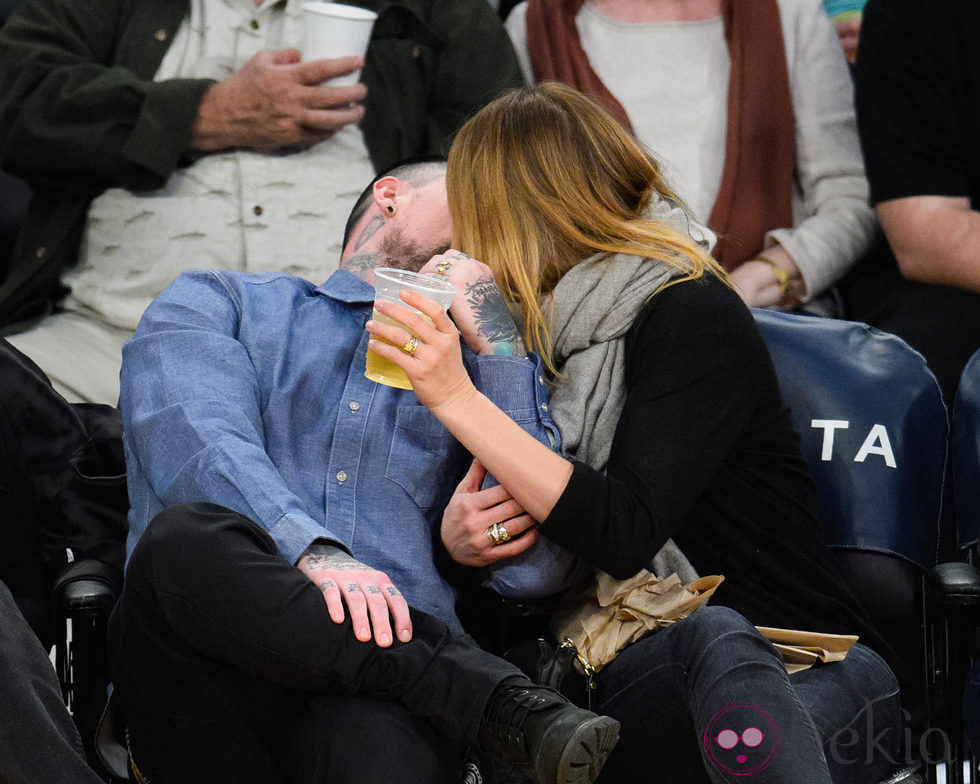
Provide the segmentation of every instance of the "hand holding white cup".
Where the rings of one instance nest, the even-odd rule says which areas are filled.
[[[330,59],[346,56],[358,56],[363,58],[366,53],[377,14],[368,10],[339,3],[316,1],[303,3],[304,25],[301,47],[303,61]],[[360,71],[326,80],[323,86],[350,86],[358,83]]]

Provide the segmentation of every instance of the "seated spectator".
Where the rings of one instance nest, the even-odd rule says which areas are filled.
[[[109,623],[115,689],[126,721],[133,764],[147,780],[164,784],[303,781],[336,784],[388,781],[458,782],[463,743],[520,765],[535,782],[592,782],[616,738],[617,725],[532,684],[513,666],[484,652],[463,635],[454,608],[455,591],[434,562],[438,518],[470,459],[410,391],[380,385],[365,377],[368,320],[372,311],[375,266],[417,269],[450,241],[443,163],[402,166],[369,187],[352,214],[340,269],[319,286],[283,273],[185,272],[151,304],[124,352],[121,397],[131,503],[129,552],[124,590]],[[480,388],[540,440],[553,442],[538,358],[494,352],[506,336],[480,333],[480,309],[500,300],[491,278],[474,281],[482,296],[458,296],[451,308],[464,333],[468,366]],[[540,581],[533,560],[524,567],[527,580]]]
[[[648,0],[639,3],[616,0],[534,0],[516,7],[506,22],[528,82],[558,79],[597,99],[664,164],[666,177],[697,218],[720,236],[713,254],[729,272],[740,295],[750,306],[794,308],[826,293],[871,246],[877,226],[867,202],[867,188],[856,134],[850,76],[833,28],[819,0],[761,0],[741,4],[726,0]]]
[[[486,260],[507,302],[519,303],[529,349],[540,351],[547,370],[550,411],[561,432],[565,458],[526,434],[474,386],[463,369],[456,326],[433,302],[413,293],[401,297],[432,320],[387,302],[376,305],[384,320],[370,320],[371,348],[405,370],[419,399],[507,490],[511,498],[470,515],[481,500],[463,483],[444,515],[442,537],[455,560],[472,567],[506,564],[527,529],[620,581],[650,570],[661,576],[725,575],[709,605],[626,646],[578,693],[621,722],[622,737],[600,778],[612,782],[730,782],[874,784],[901,769],[898,684],[884,657],[891,657],[819,536],[815,493],[766,348],[749,310],[727,284],[719,265],[692,239],[689,219],[643,149],[591,100],[568,86],[551,83],[504,94],[463,125],[450,150],[447,178],[454,244]],[[778,653],[754,625],[860,636],[845,659],[787,675]],[[423,268],[466,281],[481,264],[452,250]],[[410,330],[419,336],[414,351],[400,352]]]
[[[76,566],[89,557],[99,559],[107,575],[121,574],[125,533],[126,494],[122,474],[121,428],[117,411],[101,407],[75,408],[57,394],[30,359],[0,339],[0,631],[0,781],[57,784],[68,781],[83,784],[99,784],[100,780],[86,762],[84,745],[63,700],[61,688],[48,654],[57,634],[65,634],[53,618],[51,596],[55,576],[74,558]]]
[[[62,698],[60,685],[47,653],[15,603],[7,586],[0,579],[0,626],[3,630],[3,643],[0,647],[0,779],[9,782],[30,782],[34,784],[60,784],[67,781],[79,784],[102,784],[102,780],[87,763],[82,741]]]
[[[980,129],[980,56],[974,41],[980,32],[980,5],[970,0],[952,0],[938,4],[920,0],[869,0],[863,16],[861,47],[855,77],[859,129],[874,204],[892,253],[875,269],[864,270],[846,290],[849,315],[900,336],[923,354],[941,384],[948,404],[952,404],[961,371],[980,343],[980,157],[976,153]]]
[[[11,338],[72,398],[116,404],[121,349],[148,303],[182,270],[197,267],[285,271],[319,281],[334,267],[348,206],[376,169],[410,157],[437,152],[463,119],[505,87],[521,83],[519,70],[502,24],[487,0],[360,0],[357,4],[379,12],[359,86],[320,87],[322,80],[360,68],[359,58],[298,62],[303,20],[299,0],[227,3],[216,0],[126,0],[80,4],[64,0],[25,0],[0,32],[0,167],[29,181],[36,193],[8,269],[0,269],[0,323],[9,334],[45,315],[40,324]]]

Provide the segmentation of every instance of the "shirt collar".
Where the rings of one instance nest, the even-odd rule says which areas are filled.
[[[375,297],[375,289],[360,277],[346,269],[341,268],[336,271],[322,284],[315,289],[316,293],[341,302],[351,304],[358,304],[374,302]]]

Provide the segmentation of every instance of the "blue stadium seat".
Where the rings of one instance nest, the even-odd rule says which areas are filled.
[[[937,712],[942,710],[948,735],[951,761],[948,784],[960,784],[963,780],[962,760],[968,760],[975,782],[977,774],[976,753],[980,738],[973,738],[973,756],[964,740],[963,710],[964,688],[969,670],[978,660],[977,628],[980,617],[980,571],[976,566],[980,536],[980,350],[967,363],[962,373],[953,407],[951,433],[953,492],[956,520],[957,554],[964,560],[941,564],[932,571],[929,578],[931,635],[933,642],[937,688],[934,697]],[[975,735],[980,728],[972,728]]]
[[[758,310],[754,315],[772,356],[781,388],[817,489],[819,519],[825,541],[836,554],[848,582],[906,669],[898,674],[913,736],[913,756],[917,756],[919,739],[931,724],[924,612],[925,574],[937,564],[949,433],[947,412],[939,387],[923,358],[900,339],[860,323]]]

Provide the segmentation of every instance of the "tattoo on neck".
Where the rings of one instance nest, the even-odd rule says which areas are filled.
[[[354,247],[355,253],[378,232],[384,224],[384,218],[378,214],[368,222],[356,240]]]
[[[493,345],[495,354],[504,354],[525,357],[526,351],[523,341],[503,298],[495,283],[489,280],[481,279],[467,285],[465,296],[473,311],[477,328],[482,335]]]
[[[367,272],[380,266],[377,253],[368,253],[366,254],[358,254],[346,260],[344,267],[356,275],[363,277]]]

